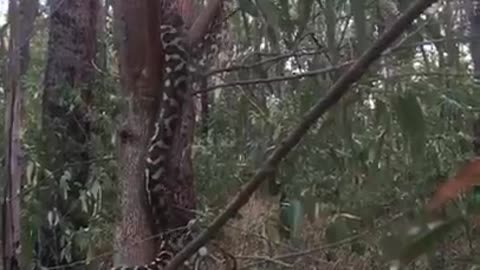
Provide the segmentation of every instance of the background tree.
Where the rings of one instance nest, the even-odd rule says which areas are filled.
[[[3,270],[20,269],[25,266],[22,259],[21,242],[21,233],[20,190],[25,167],[22,145],[22,131],[24,123],[24,100],[26,87],[22,80],[26,73],[30,58],[30,34],[32,33],[34,21],[37,14],[38,6],[38,1],[15,1],[9,1],[9,11],[10,33],[8,51],[8,59],[7,76],[2,77],[9,79],[6,83],[7,93],[7,101],[5,117],[5,135],[6,140],[5,166],[6,170],[5,179],[4,199],[2,209],[2,232]]]
[[[56,266],[84,258],[84,252],[77,248],[79,240],[75,233],[88,227],[91,209],[83,203],[89,199],[87,192],[91,183],[90,173],[91,153],[91,108],[93,96],[94,67],[92,65],[96,55],[96,26],[98,4],[96,0],[80,1],[49,1],[50,14],[47,59],[45,70],[44,89],[42,95],[42,132],[38,138],[42,145],[38,152],[42,162],[40,163],[43,188],[39,189],[37,194],[42,210],[36,213],[41,221],[41,227],[33,232],[36,236],[36,248],[37,268]]]

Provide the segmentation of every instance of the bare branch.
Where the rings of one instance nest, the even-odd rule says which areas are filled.
[[[196,94],[204,92],[208,92],[216,89],[234,86],[242,86],[256,84],[264,84],[281,81],[285,81],[298,79],[306,77],[317,76],[317,75],[335,71],[341,68],[351,65],[354,61],[349,61],[338,65],[330,67],[319,69],[297,74],[286,76],[281,76],[269,78],[265,78],[248,80],[236,81],[228,83],[215,85],[202,90],[197,91],[192,94]]]
[[[314,51],[309,51],[303,52],[295,51],[279,55],[250,64],[246,65],[232,65],[225,68],[214,70],[211,71],[206,74],[206,76],[210,76],[219,73],[234,71],[239,70],[250,69],[258,66],[277,61],[292,57],[305,56],[307,56],[321,54],[325,53],[325,50],[318,50]]]
[[[341,63],[331,67],[313,70],[307,72],[286,76],[279,76],[265,79],[265,78],[228,82],[228,83],[215,85],[198,91],[193,93],[194,94],[209,92],[216,89],[237,86],[242,86],[256,84],[266,84],[274,82],[294,80],[323,74],[335,71],[350,65],[354,62],[353,60]],[[402,43],[414,34],[411,34],[400,42],[381,54],[381,56],[387,56],[399,51],[425,45],[445,42],[449,40],[452,41],[460,41],[467,42],[476,36],[460,36],[456,38],[442,38],[408,44],[404,44]],[[271,62],[294,56],[312,55],[322,53],[321,49],[320,51],[306,52],[303,53],[299,52],[293,52],[279,55],[248,65],[241,66],[241,65],[229,67],[212,71],[206,74],[207,77],[218,73],[234,71],[244,69],[248,69]],[[438,73],[419,73],[411,75],[419,75],[423,76],[434,75],[438,75]],[[461,74],[449,74],[453,76],[465,76],[469,74],[463,73]]]

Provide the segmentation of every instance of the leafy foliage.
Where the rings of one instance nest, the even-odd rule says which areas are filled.
[[[473,155],[471,127],[479,111],[478,87],[470,80],[471,62],[466,44],[447,29],[463,29],[465,21],[460,12],[449,18],[445,0],[435,13],[422,16],[402,38],[343,100],[323,118],[281,166],[270,184],[270,192],[261,192],[261,196],[268,197],[282,193],[290,200],[287,206],[274,213],[280,231],[287,227],[287,237],[296,248],[307,247],[309,243],[307,227],[328,220],[311,231],[329,244],[347,241],[355,252],[358,247],[376,261],[396,258],[406,263],[428,251],[433,240],[447,235],[460,222],[447,220],[432,230],[424,229],[406,242],[408,233],[391,236],[385,224],[398,214],[421,208],[440,182],[456,172],[459,164]],[[235,5],[240,9],[230,17],[228,23],[229,37],[218,65],[231,67],[229,72],[211,70],[210,86],[229,83],[234,86],[211,89],[207,137],[198,130],[193,148],[196,187],[200,201],[199,208],[208,217],[222,207],[268,154],[274,144],[280,142],[283,134],[294,126],[315,101],[323,97],[327,90],[345,69],[346,63],[362,52],[410,1],[400,1],[262,0],[238,0]],[[55,193],[66,197],[67,191],[79,188],[68,178],[71,167],[59,168],[58,185],[50,186],[52,172],[45,170],[46,157],[43,152],[41,125],[41,87],[47,43],[47,28],[35,33],[32,45],[32,60],[25,81],[27,90],[24,144],[28,155],[23,214],[26,250],[31,251],[39,225],[47,219],[62,226],[64,246],[61,255],[69,259],[75,249],[87,253],[89,260],[110,241],[118,194],[116,178],[115,133],[119,125],[116,118],[124,107],[116,74],[116,57],[111,34],[107,32],[107,68],[99,74],[96,82],[94,103],[93,176],[77,198],[88,227],[75,228],[45,206],[43,196]],[[407,228],[411,228],[411,216],[397,221]],[[74,102],[79,96],[65,96],[66,102]],[[444,44],[444,40],[455,40],[454,44]],[[370,231],[368,238],[363,236],[362,231]],[[2,113],[4,104],[2,99],[0,106]],[[463,209],[462,203],[454,206]]]

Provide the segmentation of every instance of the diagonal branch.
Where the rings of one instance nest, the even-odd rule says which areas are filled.
[[[275,149],[272,153],[257,171],[251,180],[243,186],[241,190],[226,208],[211,224],[203,233],[187,245],[182,251],[177,254],[166,268],[166,270],[172,270],[176,269],[197,250],[208,242],[229,219],[233,217],[244,204],[246,204],[253,193],[275,170],[278,165],[287,155],[300,141],[307,132],[326,111],[338,102],[343,95],[347,92],[352,84],[361,78],[371,64],[380,57],[382,52],[388,48],[397,38],[400,34],[408,28],[412,21],[416,18],[436,0],[417,0],[407,9],[387,31],[383,33],[377,41],[351,66],[347,72],[343,74],[331,88],[327,95],[313,106],[303,118],[301,122]]]

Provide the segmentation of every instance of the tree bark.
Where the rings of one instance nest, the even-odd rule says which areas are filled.
[[[29,49],[31,33],[38,9],[38,1],[16,0],[11,0],[9,5],[10,38],[9,47],[7,94],[7,106],[5,123],[6,139],[6,187],[4,191],[4,200],[2,210],[2,241],[3,269],[8,270],[12,270],[24,268],[21,258],[21,221],[20,204],[21,198],[20,194],[21,188],[21,183],[25,168],[23,160],[24,155],[21,145],[21,130],[23,126],[24,95],[25,89],[21,82],[21,77],[25,75],[30,58],[30,53]]]
[[[3,265],[4,269],[9,270],[20,269],[20,197],[15,195],[20,194],[21,178],[21,165],[19,164],[21,152],[20,139],[20,132],[21,124],[20,115],[22,103],[21,102],[22,94],[19,86],[20,78],[20,53],[17,48],[18,44],[18,31],[19,3],[15,0],[11,0],[9,6],[10,32],[11,33],[9,45],[8,82],[7,105],[5,124],[7,142],[6,151],[6,183],[4,193],[4,198],[2,215]]]
[[[94,78],[94,68],[91,63],[95,61],[96,45],[96,34],[98,7],[98,0],[50,0],[51,12],[49,20],[49,37],[42,106],[42,131],[45,137],[42,161],[45,168],[53,174],[42,178],[49,188],[39,194],[41,200],[46,210],[44,223],[40,231],[37,253],[38,261],[42,267],[49,267],[69,263],[68,256],[60,257],[65,244],[58,235],[62,235],[65,229],[75,230],[88,225],[88,215],[81,210],[81,206],[78,199],[89,179],[91,146],[90,148],[91,105],[93,97],[92,89]],[[71,260],[82,260],[85,256],[72,249]],[[53,215],[60,220],[53,224],[46,218]],[[68,186],[67,196],[63,196],[65,189],[64,185]],[[60,179],[66,179],[63,184]],[[71,176],[64,178],[66,174]]]
[[[119,168],[121,218],[115,236],[115,244],[117,248],[128,246],[126,252],[119,253],[115,260],[116,264],[129,265],[143,264],[153,258],[153,249],[150,241],[144,241],[152,231],[149,227],[149,220],[144,216],[149,216],[150,212],[145,212],[144,203],[144,165],[145,149],[150,137],[152,125],[156,118],[159,101],[162,60],[158,38],[159,22],[154,11],[159,11],[161,18],[165,20],[162,16],[169,16],[171,12],[177,12],[186,19],[187,26],[192,18],[193,2],[188,0],[168,1],[159,1],[160,5],[155,8],[155,1],[140,1],[116,1],[114,7],[115,14],[117,41],[120,48],[120,70],[124,95],[129,97],[127,107],[122,126],[119,132]],[[192,96],[187,96],[181,119],[181,127],[176,130],[176,134],[170,154],[171,158],[168,164],[172,173],[167,176],[166,185],[172,194],[170,205],[179,206],[172,212],[168,214],[168,228],[176,228],[186,226],[189,220],[193,218],[196,201],[194,189],[191,150],[194,135],[195,115]],[[132,242],[141,243],[132,247]],[[147,31],[138,31],[138,29],[147,29]],[[206,28],[200,31],[206,32]]]
[[[193,143],[196,118],[195,101],[191,94],[198,90],[194,87],[207,88],[208,84],[208,77],[201,77],[194,77],[189,90],[190,94],[186,102],[182,118],[182,127],[179,135],[172,150],[172,161],[171,166],[179,172],[176,179],[169,179],[176,189],[173,192],[184,198],[190,198],[182,201],[190,201],[185,205],[181,205],[188,208],[183,210],[178,209],[179,213],[174,213],[173,222],[170,226],[172,228],[186,226],[189,220],[195,217],[193,213],[197,200],[194,187],[194,175],[192,163],[191,149]],[[177,0],[177,4],[180,8],[179,12],[185,20],[188,31],[188,43],[197,46],[190,48],[192,55],[192,61],[200,61],[203,57],[207,60],[203,64],[206,69],[214,60],[215,55],[211,55],[210,46],[220,47],[220,40],[213,38],[223,30],[223,0],[213,0],[209,1],[200,14],[194,14],[195,7],[193,1]],[[208,93],[205,92],[200,95],[202,130],[204,137],[208,136],[208,105],[209,107]]]
[[[158,14],[157,0],[116,0],[114,4],[115,25],[120,53],[120,68],[122,93],[126,100],[122,124],[118,132],[119,139],[117,144],[119,164],[118,176],[121,212],[119,222],[116,229],[114,242],[115,248],[118,252],[122,247],[127,249],[115,255],[114,261],[116,265],[133,265],[144,264],[152,259],[155,251],[152,241],[146,241],[152,232],[145,210],[144,174],[146,146],[152,133],[154,117],[158,111],[158,102],[161,95],[160,89],[161,67]]]

